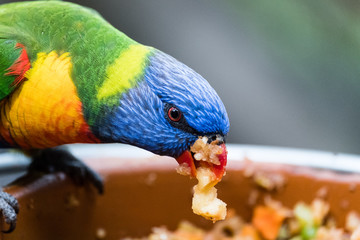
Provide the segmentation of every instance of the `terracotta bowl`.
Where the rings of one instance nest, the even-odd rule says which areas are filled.
[[[176,163],[174,159],[156,156],[136,148],[119,145],[95,146],[81,145],[70,147],[73,153],[84,160],[105,178],[105,194],[100,197],[92,186],[76,187],[63,173],[38,176],[26,176],[4,189],[18,198],[21,207],[16,230],[12,233],[0,235],[3,240],[27,239],[46,240],[112,239],[117,240],[127,236],[138,237],[148,234],[152,227],[165,225],[170,229],[174,229],[181,220],[188,220],[199,226],[210,228],[212,223],[192,213],[191,206],[192,188],[196,181],[180,175],[175,172]],[[348,211],[353,210],[360,212],[360,176],[356,174],[360,168],[360,160],[357,156],[343,155],[335,155],[330,153],[285,149],[232,145],[228,147],[229,161],[226,175],[218,186],[218,196],[245,219],[250,219],[253,205],[268,195],[282,201],[284,205],[291,207],[298,201],[310,202],[316,197],[324,198],[331,203],[331,211],[340,226],[344,224],[344,218]],[[256,172],[280,182],[270,191],[258,186],[253,177]],[[26,160],[19,160],[19,155],[11,155],[13,166],[26,165]],[[3,223],[3,229],[8,227]]]

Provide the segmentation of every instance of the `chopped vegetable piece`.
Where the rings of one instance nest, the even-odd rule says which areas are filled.
[[[341,229],[335,228],[331,228],[329,229],[324,227],[320,227],[317,232],[315,240],[340,240],[344,239],[342,238],[343,234],[343,230]]]
[[[263,237],[268,240],[275,240],[277,237],[281,226],[285,218],[282,214],[280,214],[274,209],[270,207],[266,206],[257,206],[254,211],[254,217],[253,215],[252,223],[256,229],[260,232]]]
[[[346,230],[350,231],[354,231],[359,228],[360,224],[360,215],[355,212],[356,211],[352,211],[348,213],[346,217],[346,224],[345,226]]]
[[[314,225],[314,221],[312,211],[310,207],[306,204],[302,202],[296,204],[294,211],[295,216],[300,223],[302,227],[307,226],[312,226]]]
[[[261,239],[255,227],[249,224],[245,224],[247,225],[244,225],[240,234],[240,237],[242,237],[246,239],[257,240],[261,240]]]
[[[355,230],[352,234],[350,240],[360,240],[360,227],[359,225],[357,229],[355,229]]]
[[[301,236],[303,240],[312,240],[315,236],[317,232],[317,228],[311,225],[307,225],[303,226],[301,233]]]
[[[180,223],[178,228],[175,233],[175,236],[176,234],[177,238],[173,238],[171,239],[176,239],[197,240],[203,240],[205,236],[205,231],[199,228],[198,228],[189,222],[188,221],[184,221]]]
[[[328,215],[330,207],[329,204],[320,199],[314,199],[311,205],[311,210],[313,217],[314,225],[319,226],[323,221],[325,217],[326,216]]]

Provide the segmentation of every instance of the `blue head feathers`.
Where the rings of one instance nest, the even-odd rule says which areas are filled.
[[[148,150],[161,155],[166,155],[177,157],[201,136],[213,134],[219,134],[225,136],[229,130],[229,122],[225,107],[214,89],[209,85],[207,81],[194,71],[170,56],[155,49],[150,58],[142,80],[138,82],[137,86],[122,95],[120,101],[119,105],[103,118],[102,123],[98,125],[97,133],[104,142],[120,142],[134,145]]]

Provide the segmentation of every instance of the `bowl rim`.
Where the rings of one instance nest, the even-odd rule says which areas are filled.
[[[344,172],[355,173],[360,173],[360,155],[313,150],[282,147],[254,145],[238,144],[227,144],[228,156],[229,163],[242,161],[245,159],[249,159],[254,162],[265,163],[272,163],[299,166]],[[133,146],[122,144],[97,144],[95,147],[94,144],[72,144],[66,146],[75,156],[81,159],[85,159],[90,160],[94,158],[123,158],[127,159],[142,158],[154,158],[156,155],[150,152]],[[1,159],[0,164],[0,172],[18,171],[25,170],[30,162],[30,159],[18,151],[11,150],[0,152]]]

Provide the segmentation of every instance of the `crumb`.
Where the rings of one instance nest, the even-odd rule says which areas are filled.
[[[319,189],[318,190],[316,193],[316,197],[324,199],[327,197],[328,193],[328,188],[324,186],[325,187],[322,187]]]
[[[341,240],[343,235],[343,233],[342,229],[335,228],[327,229],[324,227],[320,227],[317,232],[316,235],[316,240]]]
[[[226,218],[227,219],[237,216],[236,213],[235,209],[231,208],[230,210],[229,208]]]
[[[34,199],[32,198],[28,200],[30,201],[27,203],[27,208],[30,209],[34,209]]]
[[[344,200],[341,200],[340,204],[340,208],[344,210],[346,210],[349,206],[349,201],[346,199],[342,199]]]
[[[283,205],[280,201],[273,200],[269,195],[265,197],[264,200],[265,205],[273,209],[278,213],[276,214],[283,216],[284,218],[288,218],[293,216],[292,211],[292,210],[284,206]]]
[[[330,205],[324,201],[320,199],[314,199],[311,204],[311,208],[313,216],[314,222],[319,225],[323,222],[325,218],[328,214],[330,209]]]
[[[232,239],[239,235],[241,231],[244,224],[243,220],[238,216],[235,215],[230,217],[226,217],[226,220],[218,222],[215,224],[213,229],[211,232],[212,237],[213,235],[213,239]]]
[[[249,195],[248,202],[247,201],[248,205],[253,206],[255,205],[258,199],[259,195],[259,191],[257,190],[252,190]]]
[[[221,154],[223,150],[222,149],[218,144],[217,140],[214,141],[209,144],[207,143],[208,139],[207,137],[200,137],[190,148],[191,152],[195,153],[194,155],[194,159],[198,161],[203,161],[212,163],[216,165],[220,165],[220,162],[217,155]]]
[[[149,173],[145,179],[144,181],[146,185],[150,186],[153,185],[157,178],[157,174],[155,173]]]
[[[67,209],[75,208],[76,207],[80,206],[80,202],[79,200],[74,193],[70,193],[72,194],[68,194],[65,200],[65,205]]]
[[[104,239],[106,236],[106,230],[103,228],[98,228],[96,231],[96,238],[99,239]]]
[[[357,187],[358,186],[354,183],[353,183],[349,185],[349,191],[351,192],[355,192]]]
[[[191,174],[191,169],[187,163],[183,163],[179,165],[176,168],[176,172],[181,175],[188,176],[192,175]]]
[[[264,172],[256,172],[253,177],[254,182],[259,186],[269,191],[278,190],[282,189],[285,184],[285,180],[283,176],[280,174],[270,173],[266,172],[262,171]]]
[[[355,229],[355,230],[352,234],[350,238],[350,240],[360,240],[360,226]]]
[[[254,176],[255,172],[255,167],[253,166],[246,166],[243,172],[244,177],[249,178]]]
[[[294,235],[298,234],[301,230],[301,226],[300,222],[296,219],[289,219],[288,223],[289,233],[292,235]]]
[[[328,228],[335,228],[336,226],[336,221],[334,217],[332,216],[328,216],[326,217],[326,221],[325,225],[326,224],[325,226]]]
[[[345,229],[351,232],[351,231],[355,231],[360,225],[360,216],[357,212],[353,211],[352,211],[348,213],[346,217]]]
[[[173,239],[173,233],[172,233],[165,227],[155,227],[151,229],[153,233],[149,235],[149,240],[169,240]]]
[[[191,223],[187,221],[181,221],[179,225],[177,230],[175,231],[175,235],[177,235],[169,239],[170,240],[174,240],[178,239],[178,240],[182,239],[193,240],[203,240],[205,237],[205,231],[200,228],[197,227]]]

